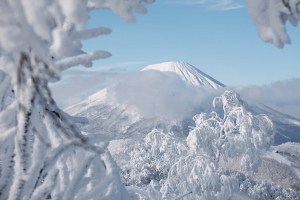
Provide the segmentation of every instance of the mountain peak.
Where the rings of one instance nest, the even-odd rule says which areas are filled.
[[[198,86],[207,86],[216,89],[220,88],[225,86],[225,85],[214,79],[190,64],[185,62],[177,61],[175,62],[162,62],[164,63],[150,65],[144,68],[142,71],[149,70],[157,70],[163,72],[173,72],[180,76],[180,78],[186,82],[191,85]]]

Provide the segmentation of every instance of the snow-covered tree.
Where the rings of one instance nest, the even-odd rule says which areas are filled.
[[[202,113],[194,116],[196,126],[189,134],[187,141],[188,145],[194,152],[198,152],[202,155],[206,155],[220,162],[228,163],[233,158],[234,163],[239,165],[238,170],[247,173],[255,169],[255,168],[259,162],[259,155],[270,147],[273,141],[274,133],[273,124],[269,118],[265,115],[261,115],[253,116],[253,114],[247,110],[247,104],[241,99],[237,93],[228,90],[224,92],[221,97],[216,97],[213,102],[214,111],[211,113]]]
[[[107,144],[102,138],[85,134],[80,131],[75,122],[85,122],[69,116],[57,107],[48,87],[48,81],[60,79],[60,72],[74,66],[81,65],[89,68],[92,64],[92,60],[110,57],[110,53],[105,51],[85,52],[81,49],[82,40],[108,34],[112,31],[105,27],[99,27],[92,29],[87,29],[86,24],[89,18],[89,13],[94,10],[109,9],[130,21],[134,21],[133,12],[145,13],[144,3],[150,3],[154,0],[56,0],[52,1],[48,0],[2,0],[0,4],[0,131],[0,199],[18,200],[25,199],[127,199],[128,195],[120,180],[114,162],[106,148]]]
[[[187,138],[160,131],[155,129],[143,137],[142,136],[135,138],[117,141],[110,148],[117,147],[118,150],[112,151],[115,159],[120,167],[123,181],[128,187],[130,195],[134,199],[206,199],[230,199],[238,193],[243,193],[243,195],[252,197],[256,190],[260,194],[254,197],[263,197],[265,188],[272,188],[272,192],[266,192],[267,195],[281,196],[298,195],[290,191],[282,192],[282,188],[275,188],[270,184],[265,184],[257,183],[250,178],[254,173],[260,164],[261,157],[269,148],[272,144],[274,133],[273,125],[270,119],[264,115],[254,115],[249,111],[249,107],[239,96],[236,92],[227,90],[219,97],[214,98],[211,113],[201,113],[194,116],[195,127],[191,129]]]
[[[248,0],[248,6],[250,14],[252,17],[257,29],[258,34],[264,41],[272,43],[278,47],[282,47],[286,44],[290,44],[290,39],[287,33],[286,28],[286,22],[289,21],[292,25],[296,26],[300,18],[300,0]]]
[[[253,116],[247,109],[247,105],[242,101],[237,93],[227,90],[220,97],[216,97],[213,102],[214,111],[210,113],[202,113],[194,116],[196,127],[191,130],[187,138],[187,142],[190,152],[180,157],[178,161],[171,167],[167,178],[161,189],[163,196],[168,199],[173,199],[183,194],[188,194],[184,199],[230,199],[235,192],[239,191],[238,184],[239,181],[234,178],[231,173],[226,173],[226,170],[235,170],[249,175],[258,166],[261,154],[271,146],[274,135],[273,124],[269,118],[263,115]]]
[[[143,138],[139,140],[135,139],[127,141],[123,145],[119,144],[117,145],[119,149],[121,145],[125,148],[117,154],[113,154],[113,155],[121,169],[121,176],[125,185],[134,185],[142,187],[146,186],[152,181],[160,182],[161,185],[166,178],[170,168],[177,160],[180,156],[186,153],[187,147],[182,140],[182,138],[154,129]]]

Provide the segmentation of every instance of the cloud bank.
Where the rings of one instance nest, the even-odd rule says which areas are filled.
[[[164,117],[181,118],[190,117],[194,114],[198,113],[207,109],[211,108],[213,96],[217,96],[217,91],[210,89],[206,89],[188,85],[178,76],[176,74],[169,72],[162,72],[151,70],[147,71],[143,71],[120,76],[113,85],[108,88],[108,93],[111,99],[120,103],[130,105],[136,107],[144,116],[149,117],[163,116]]]
[[[293,79],[285,81],[281,81],[275,82],[271,84],[263,86],[250,86],[242,88],[238,88],[237,90],[240,94],[242,98],[249,102],[254,103],[259,103],[264,104],[276,110],[290,115],[300,119],[300,94],[299,90],[300,86],[300,78],[296,78],[298,79]]]
[[[144,114],[150,116],[162,115],[173,116],[186,116],[192,113],[198,112],[205,108],[210,108],[213,96],[218,96],[218,94],[213,94],[212,92],[189,86],[174,74],[162,73],[158,71],[149,73],[142,72],[122,73],[123,74],[112,72],[108,73],[98,72],[89,73],[91,72],[73,71],[75,72],[68,72],[68,77],[57,84],[51,86],[55,99],[62,108],[75,104],[101,89],[108,86],[111,93],[111,97],[122,103],[133,104]],[[290,115],[300,119],[300,78],[284,81],[280,81],[264,86],[249,86],[241,88],[235,87],[236,91],[240,94],[242,98],[250,104],[264,104],[276,110]]]
[[[199,5],[204,6],[210,9],[219,10],[230,10],[243,8],[245,5],[245,1],[243,0],[168,0],[165,2],[171,4],[190,5]]]

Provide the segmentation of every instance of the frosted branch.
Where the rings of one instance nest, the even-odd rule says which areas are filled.
[[[100,1],[94,0],[88,0],[88,2],[87,7],[92,10],[95,9],[109,9],[121,16],[127,21],[130,22],[134,22],[135,20],[135,16],[134,18],[133,12],[144,13],[147,11],[145,7],[141,4],[146,3],[152,3],[156,1],[154,0],[132,0],[128,1],[118,0],[104,0]]]
[[[74,66],[81,65],[88,67],[92,66],[92,60],[108,58],[110,53],[103,51],[88,53],[83,52],[81,41],[110,33],[111,29],[102,27],[87,30],[88,14],[93,9],[110,9],[128,19],[133,19],[133,12],[143,13],[147,10],[141,4],[153,1],[149,0],[130,0],[126,1],[120,0],[66,0],[62,1],[56,0],[51,1],[45,0],[36,1],[32,0],[23,1],[13,0],[0,1],[0,117],[0,129],[5,131],[0,134],[0,199],[33,199],[60,198],[66,194],[68,200],[77,196],[79,184],[93,182],[88,186],[81,184],[83,193],[89,190],[96,192],[88,194],[93,198],[102,199],[108,195],[115,199],[128,199],[127,194],[121,182],[112,160],[107,160],[101,154],[106,154],[107,142],[90,140],[88,136],[83,135],[75,123],[87,123],[84,118],[72,118],[58,108],[49,90],[48,83],[50,79],[59,77],[60,72]],[[91,166],[99,166],[103,172],[97,174],[97,182],[93,177],[79,181],[86,169],[90,171]],[[85,166],[86,163],[81,163],[82,158],[91,158],[87,155],[92,155],[94,165]],[[95,7],[90,7],[92,1]],[[78,169],[71,168],[78,165]]]
[[[104,59],[109,57],[112,55],[108,52],[104,51],[98,51],[96,52],[88,53],[75,56],[66,58],[61,60],[55,63],[60,71],[63,71],[73,66],[83,65],[83,66],[87,67],[91,67],[92,65],[92,61],[98,59]]]
[[[97,37],[101,35],[107,35],[111,33],[112,32],[111,29],[103,27],[100,27],[98,28],[83,30],[74,34],[73,38],[76,40],[83,40]]]
[[[266,42],[272,43],[277,47],[282,48],[286,44],[290,44],[290,39],[287,33],[286,26],[286,21],[289,20],[292,24],[296,26],[298,21],[300,20],[300,0],[263,0],[265,1],[257,0],[248,0],[249,12],[256,26],[257,31],[260,37]]]

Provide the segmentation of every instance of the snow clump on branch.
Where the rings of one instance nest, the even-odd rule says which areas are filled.
[[[286,22],[289,21],[292,25],[297,26],[298,22],[300,19],[300,0],[248,0],[248,6],[250,15],[251,15],[256,26],[257,31],[260,37],[266,42],[272,43],[277,47],[281,48],[286,44],[290,44],[290,39],[287,33],[286,28]]]

